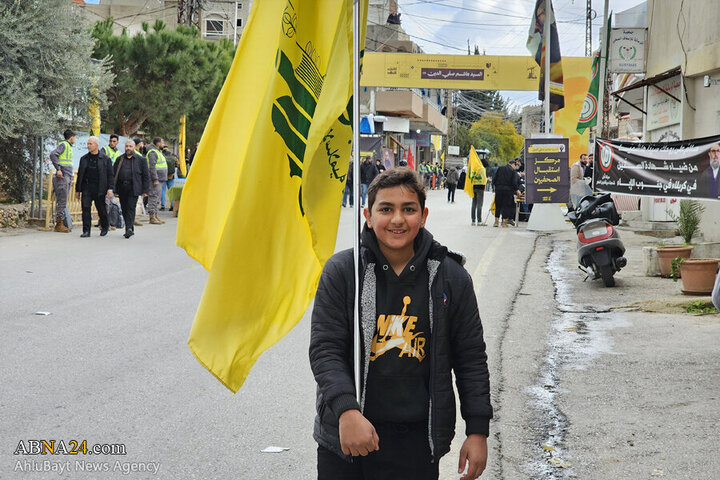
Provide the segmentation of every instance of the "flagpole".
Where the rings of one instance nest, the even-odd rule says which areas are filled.
[[[550,133],[550,74],[551,30],[552,21],[551,16],[551,0],[545,0],[545,20],[543,25],[543,29],[545,49],[545,74],[544,97],[545,101],[544,104],[545,134]]]
[[[355,274],[353,336],[353,351],[354,375],[356,398],[359,404],[361,398],[360,389],[360,318],[359,314],[360,294],[360,270],[359,266],[361,213],[360,196],[361,181],[360,174],[359,117],[359,99],[360,31],[360,0],[353,0],[353,15],[353,138],[353,207],[354,229],[354,256]]]
[[[603,36],[601,37],[600,52],[600,73],[600,79],[598,91],[598,113],[600,126],[596,129],[599,131],[602,138],[607,138],[608,136],[605,130],[606,121],[605,114],[605,107],[604,103],[606,102],[605,93],[607,82],[606,70],[607,66],[607,52],[608,44],[607,40],[609,35],[608,21],[609,7],[609,0],[605,0],[604,5],[603,25],[605,30]]]

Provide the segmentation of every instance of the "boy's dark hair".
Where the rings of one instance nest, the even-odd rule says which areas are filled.
[[[153,140],[153,144],[157,146],[159,142],[160,143],[162,139],[161,137],[160,137],[155,137]]]
[[[119,136],[116,134],[111,134],[109,138],[111,141],[113,138],[118,140],[119,142]]]
[[[371,210],[375,202],[376,196],[379,190],[399,186],[403,186],[417,193],[418,199],[421,209],[425,209],[425,204],[426,196],[424,183],[416,172],[406,167],[397,167],[388,169],[376,176],[369,186],[367,192],[368,208]]]
[[[63,135],[65,140],[68,140],[76,135],[72,130],[68,129],[64,131]]]

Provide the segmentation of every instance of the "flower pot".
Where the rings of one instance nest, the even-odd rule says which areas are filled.
[[[693,248],[692,246],[670,246],[668,247],[660,247],[656,249],[658,255],[658,259],[661,275],[666,277],[670,275],[671,271],[671,262],[675,257],[689,258]]]
[[[716,258],[709,258],[701,259],[694,258],[687,259],[680,265],[680,273],[683,287],[681,291],[685,294],[694,295],[707,295],[711,293],[713,289],[720,259]]]

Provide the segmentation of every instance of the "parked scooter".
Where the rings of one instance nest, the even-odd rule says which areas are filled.
[[[614,226],[619,224],[620,219],[614,204],[609,193],[594,195],[587,195],[580,199],[575,210],[569,213],[568,217],[575,226],[578,238],[578,256],[579,268],[587,274],[593,280],[601,278],[606,287],[611,287],[615,285],[614,274],[626,266],[625,249]]]

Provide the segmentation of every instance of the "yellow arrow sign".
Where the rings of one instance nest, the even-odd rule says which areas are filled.
[[[550,188],[541,189],[537,189],[538,192],[547,192],[552,193],[558,190],[550,186]]]

